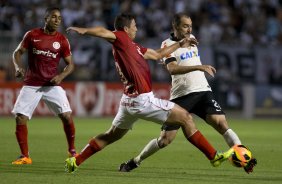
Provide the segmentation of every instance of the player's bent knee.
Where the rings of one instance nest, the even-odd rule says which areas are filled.
[[[113,127],[112,126],[109,130],[104,133],[100,134],[101,135],[96,136],[96,138],[101,140],[105,142],[105,144],[110,144],[119,140],[120,139],[126,134],[128,130],[120,130],[122,129],[117,130],[117,129]]]
[[[158,146],[161,148],[163,148],[169,145],[173,140],[174,139],[160,139],[158,142]]]
[[[20,113],[16,114],[16,118],[15,116],[16,122],[18,124],[26,124],[27,120],[28,122],[28,117],[22,114],[18,114]]]
[[[186,124],[192,122],[193,122],[193,118],[191,114],[185,110],[183,110],[180,117],[181,117],[181,122],[182,124]]]
[[[193,116],[188,112],[186,112],[187,119],[190,121],[193,121]]]
[[[71,117],[71,112],[64,112],[66,113],[59,114],[59,117],[65,122],[69,122],[67,121],[71,120],[72,116]]]
[[[188,112],[184,109],[179,106],[175,106],[175,107],[172,114],[171,115],[168,120],[167,123],[172,124],[177,124],[181,126],[186,126],[184,125],[188,123],[188,122],[192,122],[193,120],[193,119],[190,113]]]
[[[110,134],[106,133],[105,133],[103,134],[102,134],[96,137],[96,139],[98,139],[104,143],[104,145],[108,145],[113,143],[117,141],[122,137],[118,136],[114,136]]]

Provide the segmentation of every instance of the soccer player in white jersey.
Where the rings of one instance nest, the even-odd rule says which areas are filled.
[[[224,113],[214,97],[211,88],[208,83],[204,73],[205,71],[212,76],[214,76],[215,70],[211,65],[202,65],[197,46],[195,45],[184,48],[179,48],[169,55],[162,59],[163,60],[172,78],[172,84],[170,100],[179,105],[191,113],[195,114],[201,118],[223,136],[227,144],[231,147],[237,144],[242,144],[236,133],[229,127]],[[171,143],[174,139],[180,126],[170,125],[163,125],[160,137],[152,140],[145,146],[138,156],[126,162],[121,164],[119,170],[123,172],[128,172],[138,167],[142,161]],[[183,13],[179,13],[174,16],[172,23],[173,29],[171,37],[162,42],[162,48],[167,47],[186,37],[195,38],[192,34],[192,21],[190,17]],[[244,168],[247,173],[253,172],[253,168],[256,164],[256,159],[253,158],[251,162]]]

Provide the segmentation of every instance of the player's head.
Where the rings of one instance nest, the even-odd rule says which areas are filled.
[[[131,39],[134,39],[136,36],[137,29],[134,15],[130,14],[127,14],[123,13],[119,15],[115,18],[114,26],[116,30],[121,31],[121,30],[126,32]]]
[[[186,37],[190,37],[190,35],[192,32],[192,21],[189,15],[188,15],[184,13],[178,13],[176,14],[175,14],[172,21],[172,25],[175,37],[179,39],[182,39]]]
[[[45,18],[44,16],[45,22],[45,30],[46,28],[49,32],[53,32],[57,30],[61,23],[62,19],[60,11],[60,9],[56,7],[50,7],[46,9],[45,14]]]

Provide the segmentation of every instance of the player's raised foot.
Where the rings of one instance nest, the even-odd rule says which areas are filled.
[[[134,169],[138,167],[138,166],[134,161],[133,159],[128,160],[130,161],[125,162],[120,165],[119,170],[121,172],[129,172]]]
[[[257,160],[254,158],[252,158],[244,168],[245,172],[249,174],[249,173],[253,172],[253,168],[257,165]]]
[[[78,167],[76,163],[76,158],[74,157],[70,157],[72,158],[67,158],[65,161],[65,171],[69,173],[72,173],[76,171]]]
[[[217,152],[213,160],[210,161],[212,165],[212,166],[217,167],[220,165],[221,165],[221,163],[228,159],[233,153],[234,152],[233,148],[230,148],[228,151],[224,152]]]
[[[32,159],[29,157],[22,156],[18,157],[15,161],[12,162],[13,165],[21,165],[28,164],[32,164]]]

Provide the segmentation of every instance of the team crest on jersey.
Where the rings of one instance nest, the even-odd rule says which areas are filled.
[[[58,49],[60,48],[60,43],[58,42],[53,42],[53,48]]]

